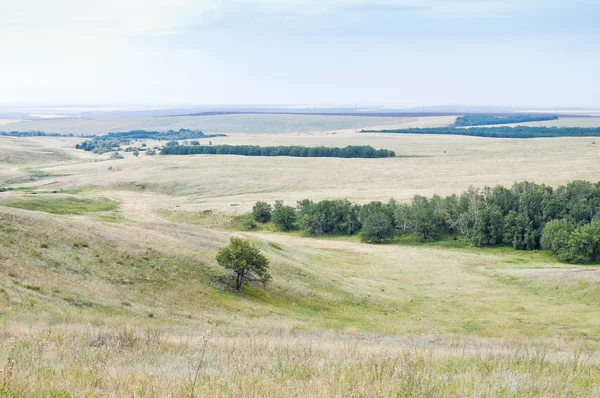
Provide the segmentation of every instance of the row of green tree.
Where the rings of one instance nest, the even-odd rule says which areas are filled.
[[[165,132],[141,130],[135,130],[124,132],[112,132],[105,135],[91,137],[90,139],[76,145],[76,149],[81,149],[87,151],[92,151],[95,153],[103,153],[113,151],[121,145],[129,145],[134,140],[148,139],[164,141],[184,140],[202,138],[208,138],[222,136],[227,136],[224,134],[204,134],[201,130],[180,129],[178,130],[170,130]]]
[[[222,145],[206,146],[194,145],[190,146],[178,145],[166,146],[160,152],[161,155],[181,155],[204,154],[231,155],[256,156],[280,156],[303,157],[327,157],[350,158],[386,158],[395,156],[395,152],[390,150],[382,149],[375,149],[370,146],[347,146],[343,148],[335,147],[273,146],[263,147],[252,145]]]
[[[60,134],[54,133],[45,133],[41,131],[14,131],[4,132],[0,131],[0,136],[19,137],[37,137],[48,136],[53,137],[64,136]],[[63,135],[65,136],[72,137],[73,135],[74,134],[70,134],[66,135]]]
[[[551,127],[539,126],[535,127],[527,126],[517,126],[513,127],[505,126],[497,126],[492,127],[483,127],[461,128],[452,127],[424,128],[395,129],[389,130],[361,130],[360,133],[382,133],[405,134],[424,134],[447,135],[458,135],[497,138],[524,138],[579,137],[593,137],[600,136],[600,127],[589,128],[575,127]]]
[[[521,123],[542,121],[557,120],[559,116],[551,115],[510,115],[501,117],[485,114],[468,114],[457,118],[453,126],[458,127],[472,126],[495,125],[502,124]]]
[[[374,202],[365,205],[353,204],[347,200],[299,201],[295,207],[285,205],[279,200],[274,207],[264,202],[257,202],[252,213],[255,220],[259,222],[272,221],[282,232],[297,229],[309,235],[340,234],[351,235],[361,233],[363,242],[379,243],[393,239],[395,235],[411,234],[421,241],[432,241],[450,237],[470,240],[474,246],[510,246],[518,250],[531,250],[546,249],[552,251],[561,262],[588,263],[600,260],[600,183],[593,184],[585,181],[573,181],[567,185],[556,188],[529,182],[517,182],[510,188],[500,186],[478,189],[471,187],[459,195],[426,197],[417,195],[407,204],[396,203],[393,199],[386,203]]]

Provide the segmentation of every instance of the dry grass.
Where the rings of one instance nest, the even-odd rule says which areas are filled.
[[[266,145],[372,145],[414,157],[374,160],[220,157],[128,157],[114,161],[73,149],[76,139],[0,137],[0,155],[19,156],[19,162],[0,162],[0,185],[30,190],[0,193],[0,396],[190,396],[193,384],[196,396],[596,396],[600,395],[598,337],[600,333],[599,280],[597,268],[560,265],[543,253],[416,246],[359,244],[356,238],[314,239],[279,233],[246,233],[269,257],[274,278],[266,290],[251,286],[239,295],[229,285],[230,275],[214,263],[214,255],[233,233],[225,228],[232,214],[248,210],[256,200],[347,198],[358,202],[395,197],[404,201],[414,194],[446,194],[464,190],[469,185],[506,184],[525,179],[557,185],[575,179],[597,180],[599,174],[598,147],[589,139],[498,140],[469,137],[361,135],[341,129],[335,132],[284,135],[238,134],[212,141]],[[4,207],[1,203],[45,197],[51,201],[66,195],[50,193],[62,189],[73,190],[69,197],[115,199],[123,218],[108,222],[85,215],[57,215]]]
[[[81,156],[79,163],[40,168],[45,171],[68,176],[45,179],[45,189],[73,188],[95,186],[107,192],[113,190],[131,190],[137,194],[128,199],[144,198],[144,190],[169,195],[162,198],[151,196],[163,209],[173,210],[176,205],[189,211],[208,210],[231,213],[246,211],[258,200],[284,199],[287,203],[306,198],[319,199],[344,197],[354,201],[386,200],[392,197],[405,202],[415,194],[431,195],[435,193],[445,195],[462,191],[470,185],[480,186],[502,184],[510,186],[514,181],[527,180],[557,185],[576,179],[595,180],[600,173],[600,142],[594,146],[594,138],[563,138],[520,140],[478,138],[474,137],[389,135],[341,133],[334,135],[235,135],[225,138],[213,139],[213,143],[300,145],[320,145],[337,146],[365,144],[395,150],[400,157],[391,159],[265,158],[230,156],[146,156],[99,162],[90,162],[90,154],[69,149],[68,156]],[[24,178],[27,174],[14,167],[0,168],[0,180]],[[19,142],[34,145],[47,146],[52,139],[23,139]],[[37,184],[19,184],[19,186],[29,186]],[[100,155],[99,160],[108,158]]]
[[[0,393],[6,396],[102,396],[178,397],[201,396],[219,397],[238,396],[271,397],[307,396],[320,397],[440,396],[457,397],[471,396],[504,397],[534,396],[547,397],[594,396],[598,394],[598,374],[600,367],[587,347],[570,344],[560,346],[507,342],[501,343],[469,339],[432,340],[420,338],[384,338],[331,333],[322,334],[285,332],[224,334],[208,330],[183,335],[176,331],[165,332],[155,328],[99,327],[75,324],[31,331],[14,326],[4,331],[1,340],[0,356],[10,355],[11,361],[0,378]]]
[[[455,121],[454,117],[426,117],[422,118],[412,117],[370,117],[336,116],[292,115],[220,115],[218,116],[157,117],[100,118],[96,119],[57,119],[28,121],[12,124],[10,129],[24,131],[37,130],[67,134],[103,134],[116,131],[126,131],[138,129],[155,130],[164,130],[184,128],[200,129],[209,133],[259,133],[264,134],[317,132],[348,129],[356,130],[386,126],[390,128],[425,126],[437,127],[447,125]]]

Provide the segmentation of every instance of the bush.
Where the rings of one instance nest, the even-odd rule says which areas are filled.
[[[272,219],[275,225],[282,231],[289,231],[295,228],[296,219],[296,213],[294,208],[290,206],[284,206],[282,201],[276,201],[272,215]]]
[[[570,236],[574,229],[573,225],[565,219],[561,219],[557,220],[553,220],[547,223],[543,229],[540,243],[542,248],[551,251],[554,255],[559,255],[567,252]]]
[[[241,227],[242,229],[247,231],[252,230],[257,228],[257,225],[253,219],[247,219],[242,222]]]
[[[252,214],[255,221],[262,223],[266,223],[266,222],[270,221],[272,213],[272,206],[265,202],[258,201],[254,206],[252,210]]]
[[[477,219],[474,224],[472,241],[475,246],[496,245],[502,243],[503,239],[504,219],[500,207],[493,205],[489,205],[480,211]]]
[[[384,241],[392,239],[394,235],[394,228],[390,220],[388,215],[381,211],[373,213],[366,218],[363,223],[361,240],[364,242],[381,243]]]
[[[361,226],[358,217],[360,205],[354,205],[346,199],[342,200],[324,200],[316,203],[309,200],[305,200],[298,202],[298,226],[306,233],[312,235],[335,234],[342,234],[351,235],[359,231]]]
[[[559,253],[559,259],[570,262],[581,263],[587,263],[596,262],[600,257],[600,223],[594,222],[590,224],[587,224],[572,232],[569,238],[568,249],[566,253]]]

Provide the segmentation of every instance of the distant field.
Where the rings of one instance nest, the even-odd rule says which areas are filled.
[[[375,126],[405,126],[409,127],[424,126],[443,126],[454,122],[455,117],[427,117],[423,118],[413,117],[403,118],[377,117],[337,116],[299,115],[220,115],[216,116],[149,117],[81,119],[70,118],[29,121],[11,124],[9,129],[26,131],[35,130],[65,134],[72,133],[77,135],[88,134],[103,134],[116,131],[126,131],[139,129],[154,130],[164,130],[185,128],[202,130],[206,133],[295,133],[318,132],[334,130],[359,129]]]
[[[218,157],[207,155],[172,157],[140,155],[138,159],[126,153],[124,160],[95,162],[91,160],[106,160],[109,155],[97,156],[73,148],[78,139],[34,138],[0,138],[0,156],[11,148],[19,147],[28,150],[21,157],[37,161],[35,154],[55,144],[56,150],[72,159],[68,165],[50,161],[51,166],[42,170],[69,176],[45,178],[42,182],[50,189],[96,186],[103,189],[117,190],[116,195],[133,195],[126,201],[144,197],[145,190],[153,191],[147,198],[168,207],[178,205],[193,209],[210,209],[234,213],[248,210],[256,200],[284,200],[291,203],[304,198],[320,199],[344,197],[361,203],[373,200],[386,200],[392,197],[405,202],[415,194],[431,195],[436,193],[444,195],[462,191],[470,185],[480,186],[500,184],[509,186],[515,181],[527,180],[556,185],[577,179],[596,181],[600,173],[600,143],[594,144],[595,138],[567,138],[524,140],[490,139],[473,137],[376,134],[278,134],[232,134],[228,137],[212,138],[213,144],[334,146],[364,145],[395,150],[397,157],[392,159],[258,158],[227,156]],[[23,165],[0,166],[0,181],[28,177],[27,173],[20,171]],[[160,193],[177,196],[160,199]],[[146,186],[142,192],[136,188],[139,184]]]
[[[310,238],[294,233],[236,231],[231,225],[234,215],[248,212],[257,200],[282,200],[291,205],[301,199],[347,198],[358,203],[394,198],[406,202],[414,195],[453,194],[474,186],[510,185],[515,181],[529,180],[556,186],[576,179],[600,181],[600,143],[593,138],[497,139],[459,136],[356,134],[356,128],[450,125],[454,118],[380,120],[347,118],[320,120],[279,116],[214,117],[214,129],[184,120],[160,118],[36,121],[37,127],[55,125],[67,132],[76,124],[99,131],[160,127],[149,125],[171,119],[169,128],[200,128],[207,132],[226,132],[229,136],[210,138],[214,145],[291,145],[339,147],[362,144],[396,151],[397,158],[365,159],[220,156],[135,156],[127,151],[119,161],[74,148],[81,138],[53,137],[0,137],[0,214],[0,396],[258,396],[265,397],[430,396],[548,397],[595,396],[600,390],[600,267],[560,264],[547,252],[519,252],[507,247],[480,248],[398,241],[387,245],[362,244],[357,237]],[[250,285],[237,294],[231,286],[231,274],[214,262],[217,251],[235,234],[253,239],[270,260],[273,279],[265,288]]]

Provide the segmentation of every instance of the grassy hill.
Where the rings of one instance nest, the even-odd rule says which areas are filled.
[[[416,193],[452,193],[474,185],[509,183],[514,179],[530,179],[551,184],[597,176],[596,146],[587,139],[539,140],[535,146],[467,137],[386,137],[353,134],[227,137],[232,143],[322,145],[372,144],[419,156],[390,160],[393,164],[355,159],[255,159],[239,157],[175,157],[149,156],[116,160],[73,149],[78,138],[0,138],[0,153],[22,154],[19,164],[0,159],[0,389],[0,396],[18,397],[141,396],[338,396],[594,396],[600,391],[600,306],[600,270],[596,267],[559,264],[544,253],[494,249],[457,248],[397,241],[387,245],[362,245],[357,237],[325,239],[278,233],[268,227],[256,232],[239,232],[230,226],[236,214],[247,212],[255,200],[285,199],[289,205],[302,198],[344,197],[361,202],[392,197],[403,201]],[[216,252],[238,233],[253,239],[270,260],[273,279],[267,286],[247,286],[239,294],[232,288],[232,275],[214,262]],[[58,156],[43,157],[47,151],[57,151]]]
[[[11,357],[9,387],[0,391],[43,396],[68,391],[73,395],[110,393],[160,396],[174,390],[176,395],[190,394],[189,372],[200,366],[196,393],[211,395],[218,393],[281,396],[281,382],[296,396],[309,389],[319,396],[349,394],[351,385],[369,395],[374,387],[386,395],[408,390],[415,394],[464,395],[483,388],[498,397],[510,392],[549,395],[563,391],[568,373],[572,392],[585,395],[593,390],[598,367],[594,358],[600,315],[595,299],[600,292],[599,285],[581,277],[585,274],[600,279],[600,274],[593,269],[560,265],[539,255],[391,245],[373,246],[346,240],[322,240],[272,233],[247,234],[261,246],[272,263],[273,282],[265,289],[252,286],[237,294],[231,287],[230,275],[214,263],[214,256],[231,234],[229,230],[168,222],[108,222],[85,216],[71,216],[2,207],[0,211],[0,244],[4,249],[0,269],[3,275],[0,297],[4,346],[0,350],[0,357]]]

